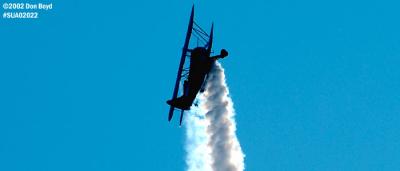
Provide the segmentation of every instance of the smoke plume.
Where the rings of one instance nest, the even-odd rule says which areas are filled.
[[[188,167],[188,171],[205,171],[244,171],[244,155],[242,151],[236,135],[236,123],[234,119],[235,111],[234,113],[233,103],[229,95],[229,91],[225,81],[224,68],[216,61],[208,76],[206,89],[204,93],[199,95],[197,99],[198,103],[198,107],[193,106],[186,120],[186,135],[187,133],[186,146],[187,155],[186,162]]]

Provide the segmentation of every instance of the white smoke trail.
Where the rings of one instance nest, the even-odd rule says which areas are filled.
[[[234,119],[234,112],[232,100],[229,96],[229,91],[225,81],[224,71],[221,65],[217,61],[211,71],[208,77],[206,91],[198,97],[200,103],[199,108],[193,107],[187,119],[187,139],[186,143],[188,171],[204,170],[223,171],[244,171],[244,155],[242,151],[236,135],[236,123]]]
[[[212,162],[210,154],[211,154],[211,150],[208,146],[208,141],[209,137],[206,130],[209,124],[208,120],[205,119],[205,112],[199,107],[192,106],[190,111],[187,116],[185,125],[186,127],[186,150],[187,154],[186,161],[188,171],[212,171],[211,164]],[[201,98],[204,96],[200,96],[197,98]]]

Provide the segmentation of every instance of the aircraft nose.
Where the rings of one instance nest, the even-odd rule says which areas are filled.
[[[224,49],[222,49],[221,52],[221,56],[224,57],[228,56],[228,51]]]

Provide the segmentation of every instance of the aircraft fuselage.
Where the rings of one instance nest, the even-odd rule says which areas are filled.
[[[193,49],[191,53],[190,63],[190,67],[188,79],[188,88],[187,92],[186,97],[187,102],[191,105],[193,102],[197,94],[200,90],[205,80],[206,76],[209,72],[214,61],[211,57],[210,59],[210,54],[208,54],[206,49],[201,47],[196,47],[198,48]]]

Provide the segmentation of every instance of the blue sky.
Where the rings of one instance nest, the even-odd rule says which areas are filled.
[[[31,170],[69,170],[184,170],[184,129],[178,127],[178,122],[175,117],[172,123],[167,122],[168,106],[164,103],[171,95],[180,53],[184,38],[191,6],[196,4],[196,20],[208,30],[211,20],[215,22],[215,49],[227,48],[231,55],[221,62],[226,70],[227,80],[237,113],[238,138],[246,155],[246,170],[400,170],[400,68],[400,31],[398,1],[296,1],[292,0],[274,1],[134,1],[40,1],[52,2],[54,9],[40,14],[41,18],[37,20],[18,20],[0,19],[1,48],[0,63],[0,170],[14,171]]]

